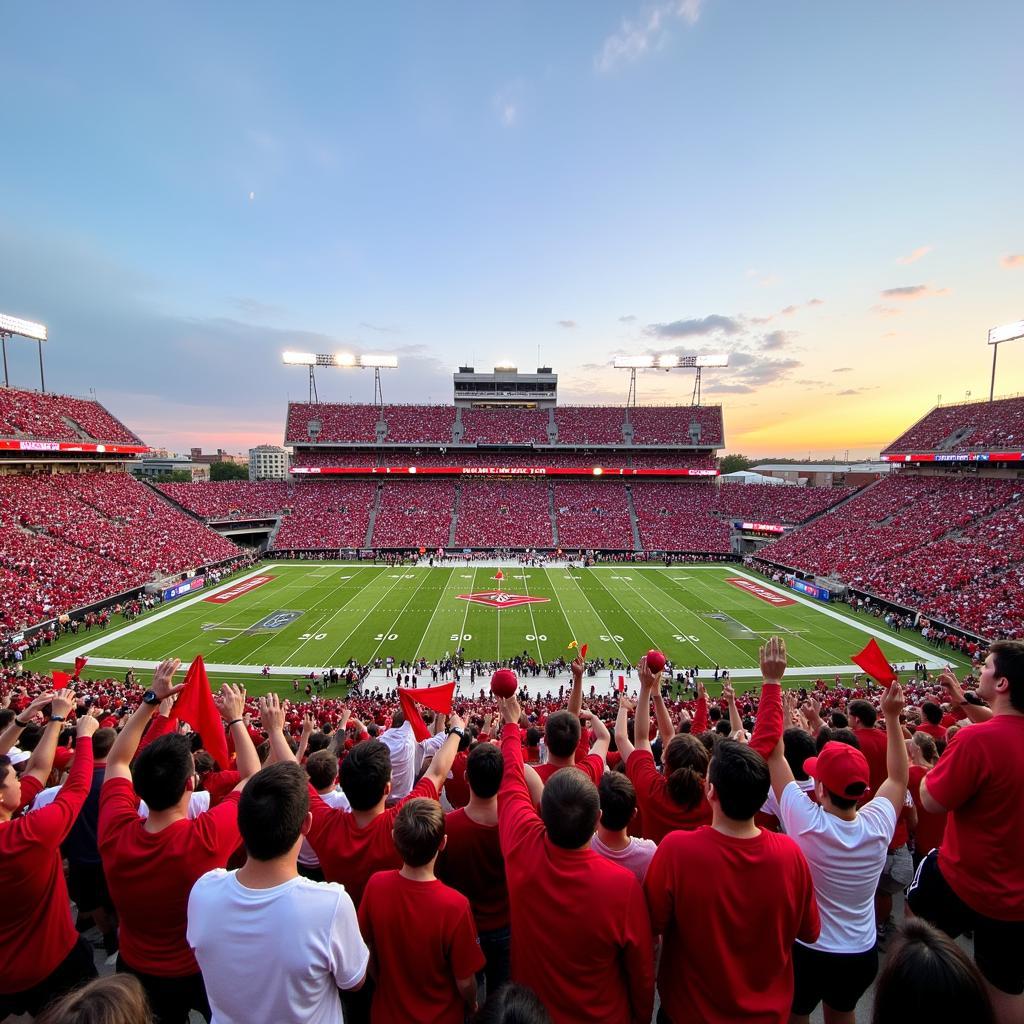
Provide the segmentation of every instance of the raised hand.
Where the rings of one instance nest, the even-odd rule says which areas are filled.
[[[316,729],[316,721],[313,715],[307,712],[303,717],[302,723],[301,736],[307,739]]]
[[[650,690],[660,688],[663,670],[655,674],[648,668],[647,664],[646,655],[638,662],[637,667],[641,688]]]
[[[505,698],[499,698],[498,703],[502,718],[503,724],[517,724],[521,716],[521,708],[515,695]]]
[[[163,661],[158,665],[154,672],[151,688],[160,700],[178,693],[184,688],[184,683],[174,685],[173,680],[174,676],[181,664],[180,658],[171,658]]]
[[[37,696],[17,717],[23,722],[30,723],[35,716],[45,707],[53,701],[55,695],[55,691],[46,691]]]
[[[99,722],[93,713],[83,715],[77,719],[76,726],[76,735],[80,738],[84,736],[90,737],[99,729]]]
[[[226,682],[222,686],[220,695],[214,698],[214,702],[225,722],[230,723],[243,717],[246,694],[245,689]]]
[[[268,734],[274,731],[283,731],[285,720],[285,713],[277,694],[272,693],[259,698],[259,709],[261,721],[263,728]]]
[[[736,697],[734,689],[731,682],[723,683],[722,696],[731,704],[735,703]]]
[[[903,690],[898,682],[893,682],[884,693],[881,700],[881,709],[887,721],[891,718],[897,721],[905,706],[905,699]]]
[[[66,718],[76,706],[76,696],[74,690],[69,688],[65,688],[56,691],[53,695],[51,703],[51,715],[60,716]]]
[[[780,683],[787,667],[787,657],[785,641],[778,637],[772,636],[759,650],[761,672],[763,681],[767,683]]]
[[[965,703],[965,695],[962,687],[955,673],[951,667],[947,665],[942,672],[939,678],[939,681],[948,694],[951,702],[955,704],[961,704]]]
[[[585,669],[585,660],[581,655],[577,655],[570,664],[570,669],[575,681],[582,681]]]

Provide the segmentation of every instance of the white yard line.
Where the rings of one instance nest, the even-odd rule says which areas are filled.
[[[415,648],[418,653],[413,657],[418,658],[423,655],[422,648],[423,643],[437,614],[441,606],[442,600],[455,574],[455,569],[452,568],[448,577],[443,586],[438,600],[435,604],[434,610]],[[432,657],[428,659],[432,662],[436,659]]]

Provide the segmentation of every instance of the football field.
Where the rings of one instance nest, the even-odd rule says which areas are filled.
[[[920,659],[938,667],[945,659],[913,632],[895,636],[875,619],[852,614],[773,585],[733,564],[656,567],[620,565],[588,569],[516,566],[490,567],[457,565],[440,567],[314,562],[271,562],[226,583],[168,603],[131,624],[114,623],[103,633],[80,634],[73,645],[49,657],[50,664],[69,664],[76,655],[88,655],[91,669],[145,669],[172,655],[187,663],[200,652],[212,674],[259,675],[265,665],[278,681],[342,665],[352,658],[365,665],[377,658],[436,660],[462,646],[466,659],[499,660],[525,653],[543,664],[560,656],[573,657],[570,641],[588,645],[588,658],[620,659],[634,664],[648,648],[659,648],[678,666],[728,669],[738,681],[758,678],[758,647],[769,634],[786,637],[792,677],[854,673],[849,657],[875,635],[892,661],[903,665]]]

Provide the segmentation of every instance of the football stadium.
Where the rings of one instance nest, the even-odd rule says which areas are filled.
[[[884,1024],[910,1022],[1024,1023],[1024,335],[1018,157],[1020,7],[994,4],[948,20],[920,0],[858,16],[705,0],[479,7],[199,5],[76,12],[44,0],[9,12],[0,243],[0,1024]]]

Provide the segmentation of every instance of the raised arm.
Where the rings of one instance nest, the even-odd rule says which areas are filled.
[[[651,693],[660,683],[661,673],[655,674],[648,668],[645,657],[640,659],[637,666],[640,685],[634,724],[634,748],[640,750],[651,751],[650,734],[650,701]]]
[[[610,746],[611,735],[599,716],[588,710],[580,713],[581,717],[587,720],[589,727],[595,737],[595,741],[588,753],[600,756],[605,762]]]
[[[961,685],[952,669],[947,666],[943,671],[939,680],[949,695],[950,703],[961,710],[971,722],[977,723],[986,721],[992,718],[994,714],[989,707],[968,702]]]
[[[50,717],[38,742],[27,763],[24,775],[34,777],[44,786],[52,768],[58,739],[68,716],[75,706],[75,694],[71,688],[57,690],[53,695],[51,704]]]
[[[246,692],[243,688],[226,683],[222,686],[220,696],[214,700],[222,717],[227,724],[234,744],[236,759],[236,766],[243,782],[260,770],[260,762],[244,719]]]
[[[707,731],[709,722],[708,717],[708,705],[706,691],[703,683],[698,681],[697,686],[697,698],[694,715],[691,727],[691,731],[696,737]]]
[[[723,695],[727,701],[730,724],[730,731],[734,733],[743,729],[743,722],[737,706],[735,691],[730,681],[723,684]]]
[[[772,636],[765,645],[760,648],[760,662],[763,682],[755,727],[749,742],[750,747],[768,759],[782,735],[783,727],[781,683],[787,663],[787,654],[784,640]]]
[[[893,805],[898,819],[903,807],[909,778],[909,762],[906,743],[903,734],[900,718],[905,702],[902,687],[894,681],[882,697],[881,706],[885,719],[887,742],[887,777],[875,795],[889,800]]]
[[[277,694],[271,693],[259,699],[259,707],[261,723],[270,743],[270,755],[267,762],[268,764],[280,761],[297,761],[284,734],[285,713]]]
[[[151,689],[158,699],[156,704],[140,703],[118,735],[107,756],[104,781],[116,778],[131,780],[130,764],[135,755],[145,730],[157,709],[157,705],[166,698],[178,693],[184,688],[184,684],[173,684],[174,676],[181,664],[180,659],[164,659],[155,669]]]
[[[296,757],[297,761],[301,763],[305,755],[311,735],[315,730],[316,723],[313,715],[307,712],[303,717],[302,727]]]
[[[634,748],[628,737],[628,713],[636,707],[623,692],[620,696],[619,707],[615,724],[615,735],[616,747],[623,761],[627,763]]]
[[[586,663],[582,657],[578,655],[570,664],[572,679],[567,708],[571,714],[578,716],[582,708],[583,694],[583,677]]]
[[[460,733],[465,731],[465,723],[461,717],[453,713],[450,717],[450,731],[437,751],[433,755],[424,777],[431,779],[438,793],[443,787],[456,757],[461,741]]]
[[[6,755],[16,744],[23,730],[29,726],[36,714],[46,706],[51,703],[54,697],[54,691],[47,691],[37,696],[21,713],[16,715],[9,725],[0,735],[0,755]]]

